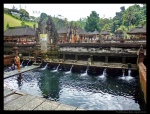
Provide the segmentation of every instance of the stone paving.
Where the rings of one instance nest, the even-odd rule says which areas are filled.
[[[85,110],[77,107],[67,105],[52,101],[48,100],[44,98],[39,97],[30,95],[28,94],[22,93],[18,91],[16,91],[6,87],[4,87],[4,104],[3,106],[4,110],[33,110],[31,111],[38,110]]]
[[[20,92],[20,91],[15,90],[8,88],[4,83],[4,110],[85,110],[80,108],[67,105],[52,101],[48,100],[47,99],[35,96]],[[37,66],[31,65],[33,66],[28,66],[20,69],[22,70],[19,72],[16,70],[8,72],[4,72],[4,79],[17,74],[30,70],[34,69],[39,67],[39,65]]]
[[[4,71],[4,78],[7,78],[14,75],[27,71],[37,68],[41,67],[38,65],[39,66],[32,65],[30,66],[26,66],[22,68],[21,69],[19,73],[18,70],[15,70],[7,72]]]

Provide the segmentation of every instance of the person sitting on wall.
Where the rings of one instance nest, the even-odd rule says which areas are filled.
[[[17,54],[14,59],[16,66],[17,64],[18,72],[20,72],[20,58]]]
[[[15,70],[15,65],[13,63],[12,66],[8,67],[5,71],[5,72],[9,72],[10,71]]]
[[[10,72],[12,70],[11,67],[7,67],[9,68],[5,69],[5,72]]]
[[[15,70],[15,65],[13,64],[12,63],[11,70]]]

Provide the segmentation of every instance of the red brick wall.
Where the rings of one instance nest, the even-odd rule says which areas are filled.
[[[4,55],[4,66],[11,65],[13,65],[11,64],[15,61],[14,60],[15,55]]]

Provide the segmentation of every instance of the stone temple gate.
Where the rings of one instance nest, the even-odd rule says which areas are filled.
[[[40,20],[38,24],[37,34],[38,38],[38,43],[39,43],[41,47],[41,51],[44,53],[46,53],[48,50],[51,44],[52,45],[56,43],[58,38],[58,34],[54,24],[51,16],[48,16],[48,20],[46,22],[45,19],[41,18],[40,19]]]

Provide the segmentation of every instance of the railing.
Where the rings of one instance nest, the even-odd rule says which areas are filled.
[[[76,43],[98,43],[102,44],[109,43],[120,43],[121,44],[121,39],[101,39],[102,40],[87,41],[89,42],[86,41],[82,42],[84,41],[78,42],[73,42]],[[146,40],[142,39],[132,39],[134,40],[130,39],[124,39],[124,42],[122,42],[122,43],[131,43],[135,42],[133,43],[146,43]],[[60,42],[57,44],[69,43],[71,42]]]

